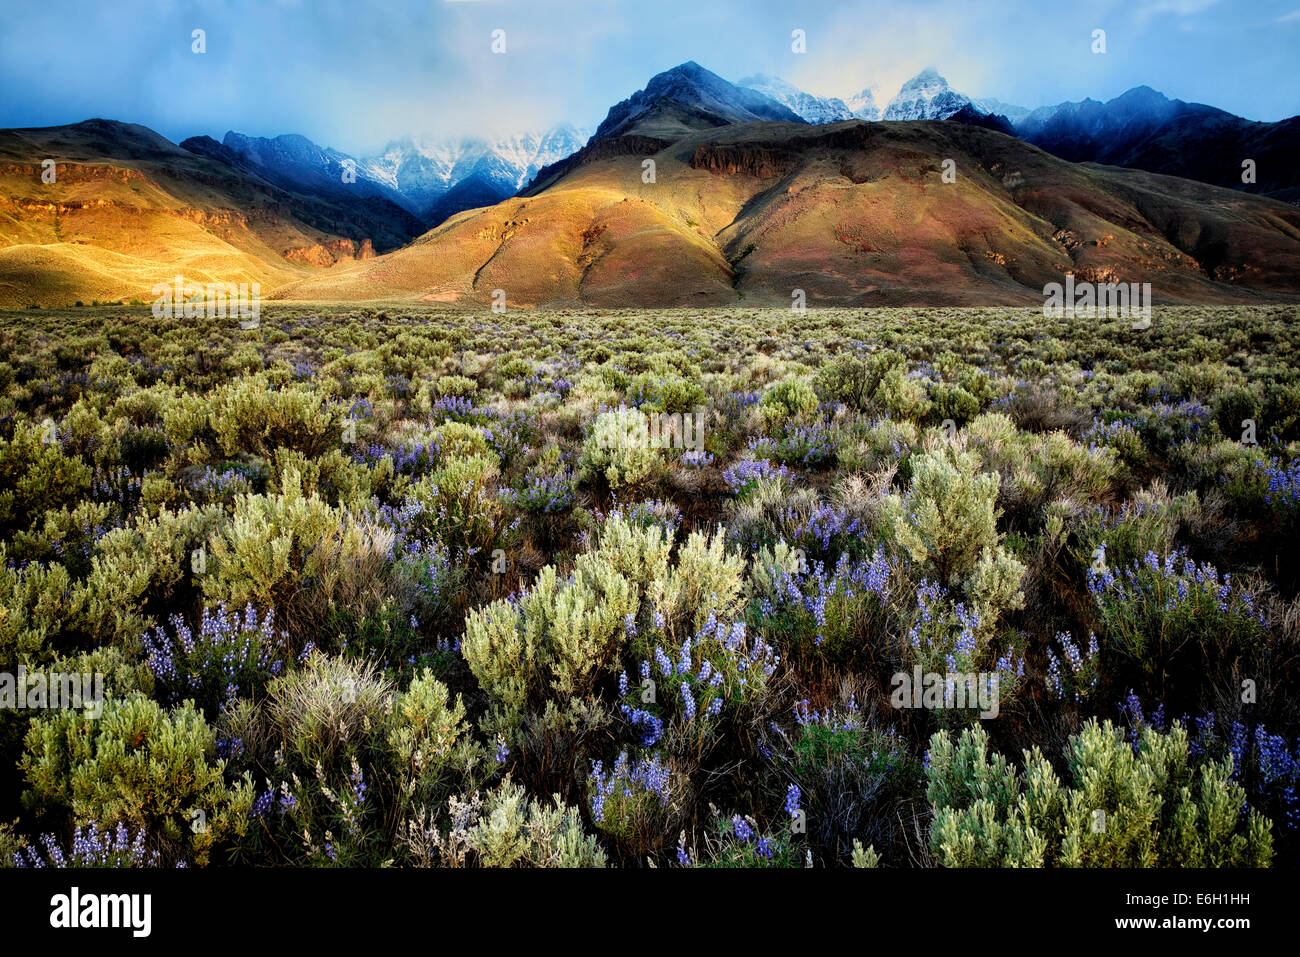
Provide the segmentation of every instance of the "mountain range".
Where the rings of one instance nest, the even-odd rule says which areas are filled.
[[[941,77],[924,75],[887,109],[926,117],[882,123],[852,119],[814,125],[806,119],[754,119],[797,107],[822,110],[767,81],[760,85],[786,100],[773,106],[756,101],[759,89],[735,86],[693,63],[653,78],[645,89],[613,107],[591,141],[571,157],[540,171],[532,185],[497,206],[460,213],[401,250],[371,262],[347,264],[283,288],[277,298],[314,300],[397,299],[444,303],[489,303],[500,289],[512,305],[788,305],[796,288],[821,305],[1042,303],[1042,287],[1071,271],[1082,281],[1151,282],[1161,299],[1187,301],[1258,301],[1262,295],[1300,295],[1300,209],[1279,202],[1173,177],[1069,162],[1010,135],[1009,121],[982,111],[968,98],[949,94]],[[948,159],[958,173],[950,184],[940,174]],[[654,180],[642,176],[647,158],[654,162]]]
[[[655,76],[644,89],[613,107],[593,138],[606,140],[635,131],[646,135],[670,135],[703,123],[717,125],[763,120],[825,124],[853,119],[903,121],[954,119],[1008,132],[1067,159],[1136,167],[1235,188],[1242,186],[1240,158],[1256,158],[1259,191],[1289,200],[1297,194],[1297,165],[1286,161],[1287,150],[1296,143],[1298,121],[1253,123],[1211,107],[1169,99],[1144,86],[1104,103],[1089,99],[1032,110],[991,98],[974,98],[954,89],[931,67],[908,80],[882,110],[870,86],[847,99],[811,94],[777,77],[757,73],[733,85],[692,61]],[[220,145],[207,137],[191,138],[180,145],[222,159],[285,188],[344,202],[364,195],[386,199],[411,213],[426,229],[463,210],[495,204],[525,188],[544,168],[577,153],[589,135],[567,124],[545,130],[492,139],[396,140],[376,156],[355,158],[292,134],[269,139],[228,132]],[[355,182],[344,183],[343,172],[355,170]]]
[[[1032,111],[1015,125],[1017,135],[1064,159],[1131,167],[1190,178],[1217,185],[1260,192],[1289,201],[1300,200],[1300,166],[1295,160],[1300,138],[1300,116],[1270,123],[1247,120],[1213,107],[1170,98],[1144,85],[1103,103],[1090,99]],[[1243,183],[1243,161],[1254,159],[1256,183]]]
[[[1171,99],[1144,85],[1105,102],[1090,99],[1031,109],[990,98],[975,98],[955,90],[931,67],[909,79],[878,115],[869,89],[860,101],[819,98],[777,78],[759,75],[740,82],[779,100],[808,123],[826,123],[852,118],[900,121],[962,119],[1008,132],[1063,158],[1078,162],[1097,162],[1180,176],[1235,189],[1245,189],[1288,201],[1300,200],[1300,165],[1293,161],[1300,142],[1300,116],[1272,123],[1251,121],[1210,106]],[[1242,182],[1242,162],[1255,159],[1255,183]],[[979,115],[1001,118],[1004,124],[978,120]]]
[[[763,93],[786,106],[807,122],[817,124],[851,119],[904,121],[947,119],[969,105],[983,113],[1002,116],[1013,122],[1023,119],[1031,112],[1028,108],[1007,104],[995,99],[975,99],[953,90],[936,70],[928,68],[907,81],[882,111],[875,101],[876,89],[869,87],[845,99],[818,96],[799,89],[779,78],[760,74],[740,80],[738,85]]]
[[[1041,287],[1068,271],[1100,281],[1150,281],[1159,299],[1212,302],[1300,296],[1300,211],[1287,203],[1297,186],[1288,151],[1295,151],[1298,119],[1259,124],[1140,88],[1103,104],[1090,100],[1031,111],[955,92],[935,70],[922,71],[880,110],[872,87],[846,99],[813,96],[775,77],[756,75],[734,84],[691,61],[652,77],[645,87],[613,106],[590,139],[571,126],[496,140],[395,141],[376,157],[352,157],[299,136],[194,138],[177,145],[143,127],[97,119],[66,127],[0,131],[0,307],[139,297],[180,269],[193,281],[258,281],[276,298],[481,303],[502,288],[510,304],[640,305],[789,304],[793,289],[804,289],[813,305],[1041,303]],[[1257,159],[1258,182],[1239,182],[1242,156]],[[42,158],[57,158],[58,180],[41,182]],[[646,159],[654,159],[656,177],[643,177]],[[951,159],[955,182],[942,175]]]
[[[402,207],[428,227],[463,209],[492,204],[513,195],[531,180],[539,169],[578,150],[587,137],[572,126],[562,125],[543,132],[526,132],[493,140],[473,138],[433,141],[408,138],[390,143],[378,156],[358,158],[316,144],[294,133],[271,138],[249,137],[231,130],[219,144],[207,136],[183,140],[181,147],[217,158],[289,190],[340,199],[374,195]]]

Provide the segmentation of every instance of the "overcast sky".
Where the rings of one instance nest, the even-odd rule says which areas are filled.
[[[174,140],[205,133],[220,138],[229,129],[265,137],[293,131],[352,154],[374,154],[389,140],[408,134],[444,135],[544,128],[562,120],[592,129],[611,105],[642,87],[651,75],[691,58],[732,81],[758,71],[777,75],[815,94],[845,96],[872,85],[882,106],[907,77],[933,65],[961,92],[1031,107],[1087,97],[1107,99],[1143,83],[1173,97],[1211,104],[1253,119],[1274,120],[1300,113],[1300,0],[1000,0],[911,0],[884,4],[870,0],[457,0],[63,0],[47,2],[7,3],[0,20],[0,127],[54,125],[99,116],[147,125]],[[791,52],[791,31],[806,31],[806,54]],[[1106,54],[1091,53],[1094,29],[1106,30]],[[194,29],[206,30],[206,54],[191,52]],[[492,53],[492,32],[505,30],[505,55]]]

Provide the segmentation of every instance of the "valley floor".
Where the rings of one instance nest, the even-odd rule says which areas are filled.
[[[1156,307],[1148,329],[1125,320],[1046,318],[1041,309],[479,310],[269,304],[257,321],[155,318],[147,306],[0,313],[0,822],[2,864],[417,866],[1294,866],[1299,850],[1300,722],[1291,690],[1299,675],[1300,307]],[[85,702],[57,708],[52,691],[84,676]]]

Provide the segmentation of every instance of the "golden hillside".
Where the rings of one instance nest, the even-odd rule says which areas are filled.
[[[144,127],[95,120],[73,126],[0,131],[0,308],[70,304],[74,301],[152,299],[150,288],[179,274],[195,282],[260,282],[263,293],[369,249],[369,245],[304,223],[301,199],[214,161],[185,151]],[[56,161],[56,182],[42,182],[43,159]]]

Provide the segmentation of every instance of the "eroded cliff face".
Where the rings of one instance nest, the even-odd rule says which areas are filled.
[[[330,267],[339,262],[372,259],[377,255],[369,238],[359,241],[339,239],[327,243],[291,248],[284,252],[284,258],[292,262],[319,267]]]
[[[726,174],[745,174],[766,178],[785,175],[797,168],[804,157],[813,151],[838,152],[846,153],[845,162],[863,158],[879,140],[882,132],[879,125],[856,122],[849,122],[797,132],[777,142],[755,140],[706,142],[697,147],[689,164],[694,168]],[[856,179],[847,169],[843,174],[857,182],[864,181],[865,175]]]
[[[728,144],[704,143],[697,147],[690,161],[691,168],[729,175],[743,174],[765,179],[786,175],[797,167],[798,156],[791,150],[754,144]]]
[[[109,165],[72,163],[60,160],[56,164],[57,181],[66,184],[73,183],[94,182],[147,183],[148,179],[136,170]],[[46,168],[39,164],[10,164],[0,164],[0,176],[16,176],[35,182],[40,181]]]

